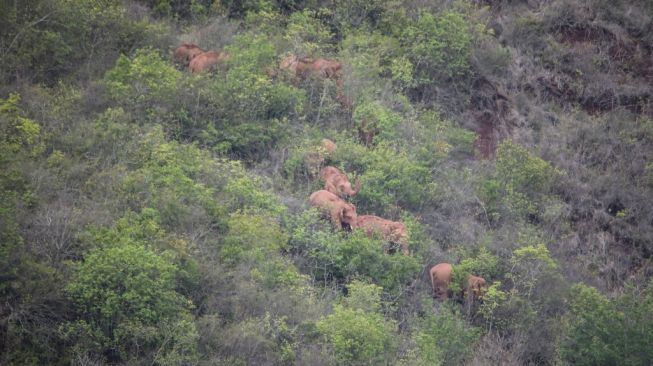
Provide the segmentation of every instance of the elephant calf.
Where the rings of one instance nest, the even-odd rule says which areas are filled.
[[[379,235],[385,240],[389,242],[399,244],[404,255],[410,255],[408,240],[408,234],[405,225],[402,223],[384,219],[380,217],[372,215],[363,215],[358,216],[357,227],[363,229],[365,233],[369,236]]]
[[[449,285],[452,278],[453,266],[448,263],[440,263],[430,268],[430,276],[435,297],[436,296],[440,301],[449,299]],[[467,286],[460,285],[463,293],[463,298],[465,298],[466,293],[472,296],[472,301],[476,299],[480,299],[487,288],[486,280],[483,278],[478,276],[470,275],[467,279]]]

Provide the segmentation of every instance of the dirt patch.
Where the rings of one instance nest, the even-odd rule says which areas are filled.
[[[513,104],[509,97],[495,85],[485,78],[481,78],[474,82],[469,114],[475,121],[475,130],[477,134],[477,138],[474,143],[475,148],[479,151],[480,156],[485,159],[494,159],[496,148],[499,142],[510,135],[512,123],[510,117],[513,111]]]

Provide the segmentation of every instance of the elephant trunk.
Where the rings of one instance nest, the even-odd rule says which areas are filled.
[[[355,187],[350,196],[354,196],[355,195],[360,191],[361,187],[361,183],[359,177],[357,177],[355,181]]]

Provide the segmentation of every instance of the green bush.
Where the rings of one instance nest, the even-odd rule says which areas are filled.
[[[119,242],[108,243],[103,247],[89,251],[83,262],[74,263],[73,278],[67,287],[67,293],[75,305],[79,320],[70,323],[64,328],[67,338],[75,343],[80,342],[90,348],[77,350],[103,355],[113,362],[120,360],[126,361],[133,357],[143,357],[157,363],[166,364],[178,362],[192,362],[197,359],[196,347],[197,333],[189,311],[192,304],[175,290],[178,271],[176,266],[141,243],[129,238],[121,238]]]
[[[110,97],[115,101],[131,109],[162,107],[174,100],[174,94],[178,89],[178,84],[182,75],[171,63],[164,61],[157,51],[150,49],[139,49],[131,59],[122,54],[118,59],[114,68],[108,71],[105,76],[105,83]]]
[[[105,67],[117,57],[119,52],[126,52],[137,47],[141,47],[147,42],[158,43],[167,30],[160,24],[148,21],[149,19],[136,20],[128,15],[123,3],[111,0],[92,1],[88,0],[37,0],[28,2],[11,2],[0,5],[0,23],[5,31],[0,37],[0,43],[10,46],[1,56],[0,78],[4,80],[20,75],[38,82],[43,82],[52,85],[60,78],[78,78],[103,72]]]
[[[350,298],[345,300],[344,304],[336,304],[332,314],[319,320],[316,324],[318,332],[324,335],[327,342],[333,349],[338,365],[350,365],[391,364],[394,357],[395,341],[395,323],[384,319],[383,315],[377,312],[380,289],[370,285],[364,285],[360,283],[354,283],[350,288]]]
[[[538,217],[543,209],[543,203],[550,191],[558,173],[548,162],[530,153],[523,147],[514,143],[509,140],[505,140],[499,144],[497,151],[496,169],[493,175],[481,181],[479,189],[480,196],[484,201],[490,218],[498,219],[512,217]]]
[[[562,342],[562,355],[567,362],[579,365],[613,364],[628,365],[646,365],[653,356],[653,351],[650,346],[653,339],[653,324],[650,315],[653,310],[653,283],[649,283],[648,288],[639,294],[631,288],[628,293],[615,300],[608,299],[595,288],[581,284],[572,287],[572,296],[570,313],[567,322],[567,333]]]
[[[470,69],[469,60],[473,37],[469,25],[462,14],[452,11],[447,11],[438,16],[425,12],[421,12],[415,22],[409,24],[405,29],[401,37],[403,49],[415,68],[414,78],[417,85],[427,85],[436,82],[446,81],[463,77],[467,75]]]
[[[456,309],[456,307],[445,305],[440,308],[440,312],[436,315],[432,314],[427,314],[424,319],[419,319],[419,323],[416,334],[413,335],[416,345],[416,353],[417,357],[408,364],[415,365],[456,365],[463,364],[469,357],[474,346],[478,341],[481,334],[480,330],[467,324]]]

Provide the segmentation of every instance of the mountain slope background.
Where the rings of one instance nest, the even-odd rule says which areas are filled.
[[[475,365],[572,364],[647,365],[653,357],[653,207],[653,4],[649,1],[480,1],[60,0],[1,1],[0,5],[0,363],[10,365],[190,364],[211,365]],[[309,194],[323,187],[316,175],[320,158],[362,181],[360,193],[350,199],[360,213],[405,222],[410,234],[411,256],[384,253],[384,243],[361,232],[338,232],[308,204]],[[481,303],[462,302],[460,294],[444,304],[433,299],[428,270],[439,262],[453,263],[457,280],[469,274],[481,275],[491,284]],[[343,105],[338,84],[312,76],[299,82],[277,69],[287,55],[336,59],[343,64],[344,95],[352,106]],[[183,41],[230,54],[224,67],[195,75],[173,62],[173,49]],[[336,152],[328,155],[318,147],[324,137],[337,142]]]

